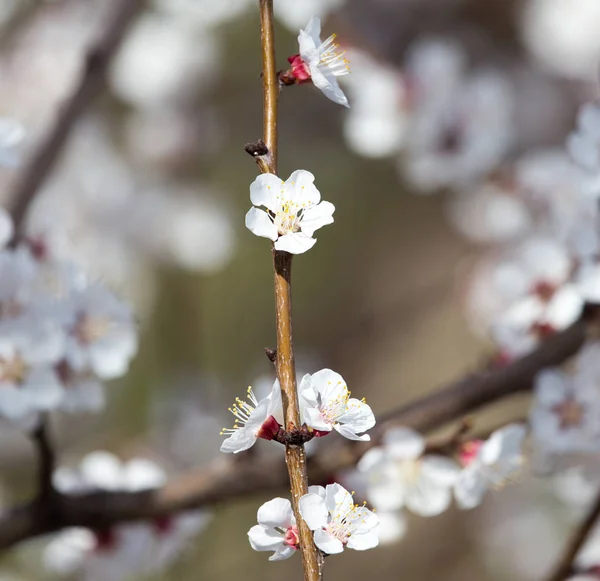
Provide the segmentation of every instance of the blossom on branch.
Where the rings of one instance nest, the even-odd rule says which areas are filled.
[[[309,493],[301,497],[299,501],[299,509],[303,519],[314,533],[314,542],[319,549],[328,554],[334,554],[342,552],[345,547],[357,550],[364,550],[376,547],[379,542],[377,531],[379,520],[376,514],[364,506],[354,504],[352,494],[337,483],[329,485],[325,488],[321,486],[309,486]]]
[[[45,566],[49,571],[63,575],[77,574],[77,578],[83,581],[124,581],[138,575],[156,574],[169,564],[178,555],[189,540],[204,529],[210,520],[210,513],[196,510],[184,512],[172,517],[167,516],[145,522],[131,523],[95,530],[83,528],[68,528],[54,537],[46,546],[43,557]],[[150,460],[139,458],[124,462],[109,452],[99,451],[87,455],[77,468],[62,467],[54,472],[53,481],[56,488],[63,493],[75,495],[104,490],[115,491],[149,491],[164,485],[167,476],[160,467]]]
[[[227,453],[239,453],[252,447],[258,438],[272,439],[280,427],[275,415],[280,416],[282,407],[279,381],[275,381],[270,394],[259,402],[249,386],[247,393],[247,402],[237,398],[235,403],[228,409],[236,417],[233,428],[225,428],[220,432],[227,437],[221,446],[220,451]]]
[[[409,428],[399,427],[387,431],[383,438],[383,446],[372,448],[360,460],[357,467],[368,479],[366,496],[376,509],[383,511],[393,511],[404,507],[421,516],[434,516],[443,512],[449,507],[452,497],[452,488],[458,478],[459,466],[452,460],[440,455],[423,455],[425,450],[425,440],[421,434]]]
[[[455,496],[459,506],[464,509],[473,508],[481,503],[483,497],[488,488],[499,488],[514,477],[523,464],[522,444],[526,434],[525,426],[521,424],[512,424],[495,431],[485,442],[478,441],[468,442],[464,445],[461,457],[462,462],[465,466],[459,475],[454,487]]]
[[[270,561],[282,560],[290,557],[297,551],[299,541],[298,530],[290,501],[283,498],[274,498],[261,506],[258,510],[257,515],[258,525],[253,526],[248,533],[249,541],[253,549],[257,551],[274,551],[273,555],[269,556]]]
[[[291,68],[284,73],[280,74],[280,81],[284,84],[297,84],[311,82],[328,98],[336,103],[349,107],[348,101],[344,93],[338,84],[337,77],[350,73],[349,62],[345,55],[345,51],[339,51],[339,45],[335,42],[336,34],[332,35],[321,43],[321,19],[313,15],[305,29],[301,29],[298,37],[299,47],[299,53],[288,58]]]
[[[303,411],[303,417],[307,426],[319,432],[330,432],[333,428],[347,439],[365,441],[371,440],[368,434],[356,435],[372,428],[376,423],[374,415],[370,407],[362,400],[350,397],[350,393],[342,376],[329,369],[324,369],[311,375],[307,374],[303,377],[299,389],[300,404]]]
[[[23,140],[25,136],[25,128],[18,122],[9,118],[0,117],[0,167],[15,167],[19,164],[20,158],[16,150],[19,145]]]
[[[317,242],[313,237],[315,231],[323,226],[333,223],[333,214],[336,208],[329,202],[321,201],[320,193],[314,184],[314,175],[304,170],[296,170],[285,182],[273,174],[263,174],[257,177],[250,187],[250,198],[255,207],[251,208],[246,215],[245,222],[248,229],[258,236],[268,238],[273,241],[276,250],[297,254],[303,253],[312,247]]]

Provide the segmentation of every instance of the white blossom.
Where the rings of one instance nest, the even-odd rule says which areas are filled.
[[[577,164],[588,172],[588,178],[584,192],[590,194],[597,196],[600,194],[600,154],[599,150],[600,142],[600,105],[597,103],[586,103],[580,110],[577,119],[577,130],[570,135],[567,142],[567,147],[573,159]]]
[[[357,435],[372,428],[376,423],[374,415],[370,407],[363,401],[351,397],[344,379],[337,373],[329,369],[324,369],[311,375],[307,374],[303,377],[299,389],[299,396],[303,404],[303,418],[308,427],[321,432],[330,432],[333,428],[346,438],[353,440],[368,441],[371,437],[367,434]]]
[[[345,547],[357,550],[364,550],[376,547],[379,541],[376,529],[379,523],[377,515],[364,506],[354,504],[352,495],[338,483],[329,485],[325,488],[321,486],[309,486],[309,493],[301,497],[299,501],[300,514],[314,534],[314,541],[317,547],[327,554],[334,554],[342,552]]]
[[[247,393],[247,402],[238,398],[229,411],[235,416],[234,428],[224,428],[220,434],[227,436],[221,446],[220,451],[228,453],[238,453],[248,449],[255,444],[257,438],[272,439],[280,426],[274,415],[281,415],[281,395],[279,382],[275,381],[270,394],[259,402],[249,386]]]
[[[97,531],[81,528],[69,528],[54,537],[47,545],[44,552],[44,564],[49,571],[65,575],[75,575],[83,581],[125,581],[134,576],[155,574],[173,561],[188,541],[206,527],[210,519],[210,514],[203,511],[188,511],[172,517],[166,517],[144,522],[125,524]],[[125,463],[109,452],[99,451],[87,455],[77,468],[62,467],[54,472],[53,481],[57,489],[66,494],[80,494],[101,490],[134,492],[152,490],[163,485],[166,480],[166,474],[156,463],[143,458],[135,458]]]
[[[583,348],[577,358],[575,369],[571,373],[556,369],[547,369],[538,374],[535,381],[535,399],[529,417],[531,428],[535,462],[542,471],[551,467],[558,456],[566,454],[595,454],[600,448],[600,364],[600,349],[597,343],[590,343]]]
[[[291,557],[298,548],[299,539],[298,530],[290,501],[283,498],[276,498],[263,504],[258,510],[257,515],[258,525],[253,526],[248,533],[249,541],[253,549],[257,551],[273,551],[273,555],[269,556],[270,561],[282,560]]]
[[[25,129],[20,123],[12,119],[0,117],[0,166],[13,168],[18,165],[20,158],[16,148],[21,144],[25,136]]]
[[[449,507],[452,497],[452,488],[459,474],[459,466],[451,459],[438,455],[423,455],[425,450],[425,440],[420,434],[408,428],[394,428],[387,431],[383,438],[383,446],[372,448],[361,459],[358,464],[358,469],[368,477],[367,498],[378,511],[393,511],[405,507],[414,513],[424,516],[433,516],[441,513]]]
[[[487,441],[477,443],[477,449],[473,455],[469,457],[454,486],[454,490],[457,502],[460,507],[465,509],[474,507],[480,504],[487,489],[500,487],[516,475],[523,463],[522,443],[526,433],[525,427],[521,424],[512,424],[493,432]]]
[[[336,103],[349,107],[348,101],[338,82],[337,77],[350,73],[348,60],[345,56],[345,51],[338,51],[339,46],[335,41],[337,35],[332,35],[322,42],[320,38],[321,32],[321,19],[313,15],[305,29],[301,29],[298,37],[299,47],[299,55],[289,58],[292,67],[292,71],[298,82],[305,82],[309,80],[328,98]]]
[[[325,225],[333,223],[333,214],[335,207],[329,202],[321,202],[320,193],[314,185],[314,175],[304,170],[297,170],[284,182],[274,174],[263,174],[257,177],[250,187],[250,198],[255,207],[251,208],[246,215],[246,225],[255,235],[268,238],[274,242],[275,249],[295,254],[303,253],[312,247],[317,241],[312,237],[315,231]]]

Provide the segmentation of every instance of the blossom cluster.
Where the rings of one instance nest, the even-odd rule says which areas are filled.
[[[134,575],[155,573],[162,570],[177,557],[190,539],[201,532],[210,522],[210,514],[204,511],[189,511],[170,517],[165,517],[139,523],[123,524],[98,530],[82,528],[68,528],[57,535],[46,545],[44,552],[44,565],[49,572],[66,576],[75,574],[84,581],[112,581],[129,578]],[[77,468],[61,467],[56,470],[53,477],[54,486],[61,492],[76,495],[100,491],[133,492],[151,491],[166,483],[166,473],[151,460],[136,458],[123,462],[113,454],[105,451],[96,451],[85,456]]]
[[[103,285],[90,279],[73,264],[46,259],[43,247],[30,241],[14,248],[3,247],[0,253],[0,416],[22,425],[34,425],[39,413],[60,409],[68,412],[99,411],[104,405],[104,382],[124,375],[137,349],[137,327],[129,306]],[[12,225],[8,216],[2,212],[1,217],[4,244],[12,236]]]

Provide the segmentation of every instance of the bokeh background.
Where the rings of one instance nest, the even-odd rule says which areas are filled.
[[[250,385],[268,390],[274,372],[263,351],[275,343],[272,273],[269,244],[244,229],[244,215],[249,207],[248,187],[258,171],[242,147],[262,132],[258,12],[254,2],[241,0],[156,0],[136,19],[110,72],[107,91],[86,111],[28,217],[28,234],[49,238],[55,254],[75,261],[131,301],[139,321],[141,344],[128,376],[110,386],[108,410],[96,416],[52,418],[61,463],[74,464],[89,451],[106,448],[123,456],[151,457],[173,475],[218,456],[220,427],[230,425],[226,407]],[[320,231],[315,249],[295,260],[293,278],[294,337],[300,374],[330,367],[341,373],[356,396],[365,396],[377,415],[486,365],[495,352],[489,340],[475,332],[467,314],[470,273],[491,242],[471,239],[455,223],[457,193],[442,185],[434,195],[423,195],[403,169],[400,148],[377,152],[388,125],[363,135],[350,127],[352,112],[331,103],[311,85],[285,88],[280,103],[280,177],[300,168],[312,171],[323,197],[336,205],[335,224]],[[314,12],[323,18],[325,33],[337,32],[340,41],[400,76],[417,44],[431,38],[458,43],[464,53],[466,71],[493,68],[508,85],[513,104],[507,119],[510,144],[482,174],[495,176],[527,150],[562,146],[580,103],[596,94],[596,64],[600,56],[600,13],[597,0],[276,0],[278,64],[297,51],[297,31]],[[404,540],[363,554],[349,551],[326,560],[326,578],[359,580],[375,574],[382,579],[538,579],[550,566],[585,502],[569,504],[552,480],[523,477],[516,485],[489,495],[483,506],[466,514],[454,509],[434,519],[410,517]],[[114,0],[0,0],[0,113],[23,123],[27,133],[20,155],[26,159],[50,125],[60,105],[76,84],[86,46],[101,32]],[[266,496],[217,506],[211,526],[187,545],[169,568],[145,580],[300,579],[300,558],[274,564],[248,547],[246,533]],[[5,507],[32,494],[34,464],[31,444],[17,429],[1,427],[0,463]],[[7,579],[39,580],[55,578],[43,566],[44,539],[25,544],[3,556],[2,569]],[[391,99],[398,114],[410,117],[410,99],[382,89],[370,99],[361,93],[361,68],[352,66],[354,78],[344,85],[364,110],[381,111]],[[526,415],[523,397],[485,412],[478,426]],[[4,204],[19,170],[5,169],[0,176]],[[260,442],[258,454],[281,453],[273,444]],[[504,112],[493,104],[482,115],[503,118]]]

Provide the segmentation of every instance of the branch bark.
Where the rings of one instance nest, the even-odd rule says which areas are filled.
[[[277,251],[273,246],[274,284],[277,339],[276,369],[281,388],[285,429],[293,430],[301,426],[296,379],[292,332],[291,293],[291,279],[292,255],[286,252]],[[277,134],[279,81],[277,76],[273,16],[273,0],[259,0],[261,31],[261,46],[263,93],[263,139],[268,151],[264,165],[258,164],[262,172],[277,174]],[[319,581],[322,577],[322,558],[314,543],[312,532],[299,513],[298,500],[308,492],[308,479],[304,446],[287,443],[285,450],[285,456],[292,496],[292,504],[298,528],[300,549],[304,571],[305,581]]]
[[[575,574],[574,565],[576,557],[584,545],[595,525],[599,522],[600,516],[600,493],[596,498],[589,512],[578,528],[574,532],[572,537],[565,548],[564,552],[555,568],[548,578],[548,581],[564,581],[571,576]]]
[[[112,58],[116,53],[129,26],[145,4],[145,0],[118,0],[115,4],[115,9],[103,33],[95,43],[88,50],[79,82],[67,101],[63,104],[52,127],[36,148],[17,181],[9,198],[12,204],[11,213],[15,226],[15,238],[19,236],[27,211],[39,188],[50,174],[76,123],[86,109],[102,90],[104,86],[105,75]]]
[[[7,511],[0,518],[0,549],[6,549],[25,539],[29,539],[70,526],[78,526],[95,529],[130,521],[152,518],[216,504],[222,501],[244,497],[254,493],[277,491],[286,487],[288,478],[279,458],[270,458],[257,462],[252,459],[233,460],[225,458],[174,479],[159,491],[127,493],[105,492],[73,496],[55,495],[44,517],[40,516],[37,503],[33,502]],[[311,458],[308,472],[312,483],[325,482],[331,474],[354,465],[358,458],[392,425],[402,424],[423,432],[438,428],[505,397],[531,389],[536,374],[544,368],[559,365],[579,350],[588,334],[588,324],[582,319],[566,330],[550,338],[531,354],[500,370],[475,374],[447,386],[432,394],[387,414],[372,432],[373,442],[358,445],[345,441],[340,441]]]

